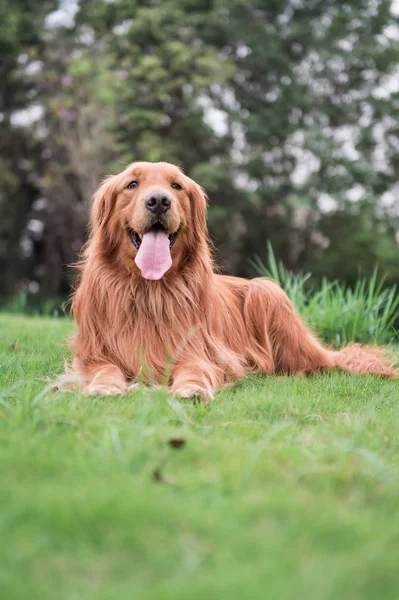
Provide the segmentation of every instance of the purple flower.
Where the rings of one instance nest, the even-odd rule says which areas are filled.
[[[72,83],[72,77],[69,75],[63,75],[61,79],[61,84],[64,86],[70,86]]]
[[[129,74],[128,71],[124,70],[118,72],[118,77],[122,79],[126,79],[127,78]]]

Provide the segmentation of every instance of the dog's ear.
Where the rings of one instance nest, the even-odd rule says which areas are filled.
[[[112,212],[113,206],[115,202],[116,176],[111,175],[105,179],[94,195],[91,212],[91,226],[92,230],[95,230],[106,224]]]
[[[189,182],[189,192],[191,203],[191,212],[193,224],[193,231],[196,241],[206,241],[208,236],[207,225],[207,205],[208,199],[205,192],[202,187],[192,180],[188,178]]]

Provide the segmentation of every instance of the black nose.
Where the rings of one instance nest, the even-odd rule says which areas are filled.
[[[165,212],[170,209],[171,203],[171,199],[166,193],[162,192],[158,192],[156,193],[152,193],[146,197],[145,201],[145,205],[147,209],[154,213],[159,215]]]

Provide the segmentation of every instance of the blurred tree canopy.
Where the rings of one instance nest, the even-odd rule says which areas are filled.
[[[206,189],[210,197],[209,228],[218,250],[217,259],[224,271],[249,276],[255,274],[249,260],[256,254],[265,258],[267,239],[272,242],[276,255],[291,269],[310,269],[315,275],[354,281],[360,268],[365,275],[378,263],[392,281],[399,281],[398,241],[399,91],[399,12],[390,0],[174,0],[41,0],[0,0],[0,294],[11,294],[24,289],[45,297],[67,294],[70,283],[67,266],[75,261],[86,234],[87,212],[92,192],[107,173],[116,172],[133,160],[165,160],[177,163]]]

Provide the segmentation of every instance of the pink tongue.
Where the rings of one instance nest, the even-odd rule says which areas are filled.
[[[135,263],[139,268],[143,277],[149,280],[158,280],[162,278],[165,273],[169,270],[172,265],[172,260],[170,252],[170,242],[167,234],[163,230],[148,231],[143,235],[141,243],[135,259]]]

